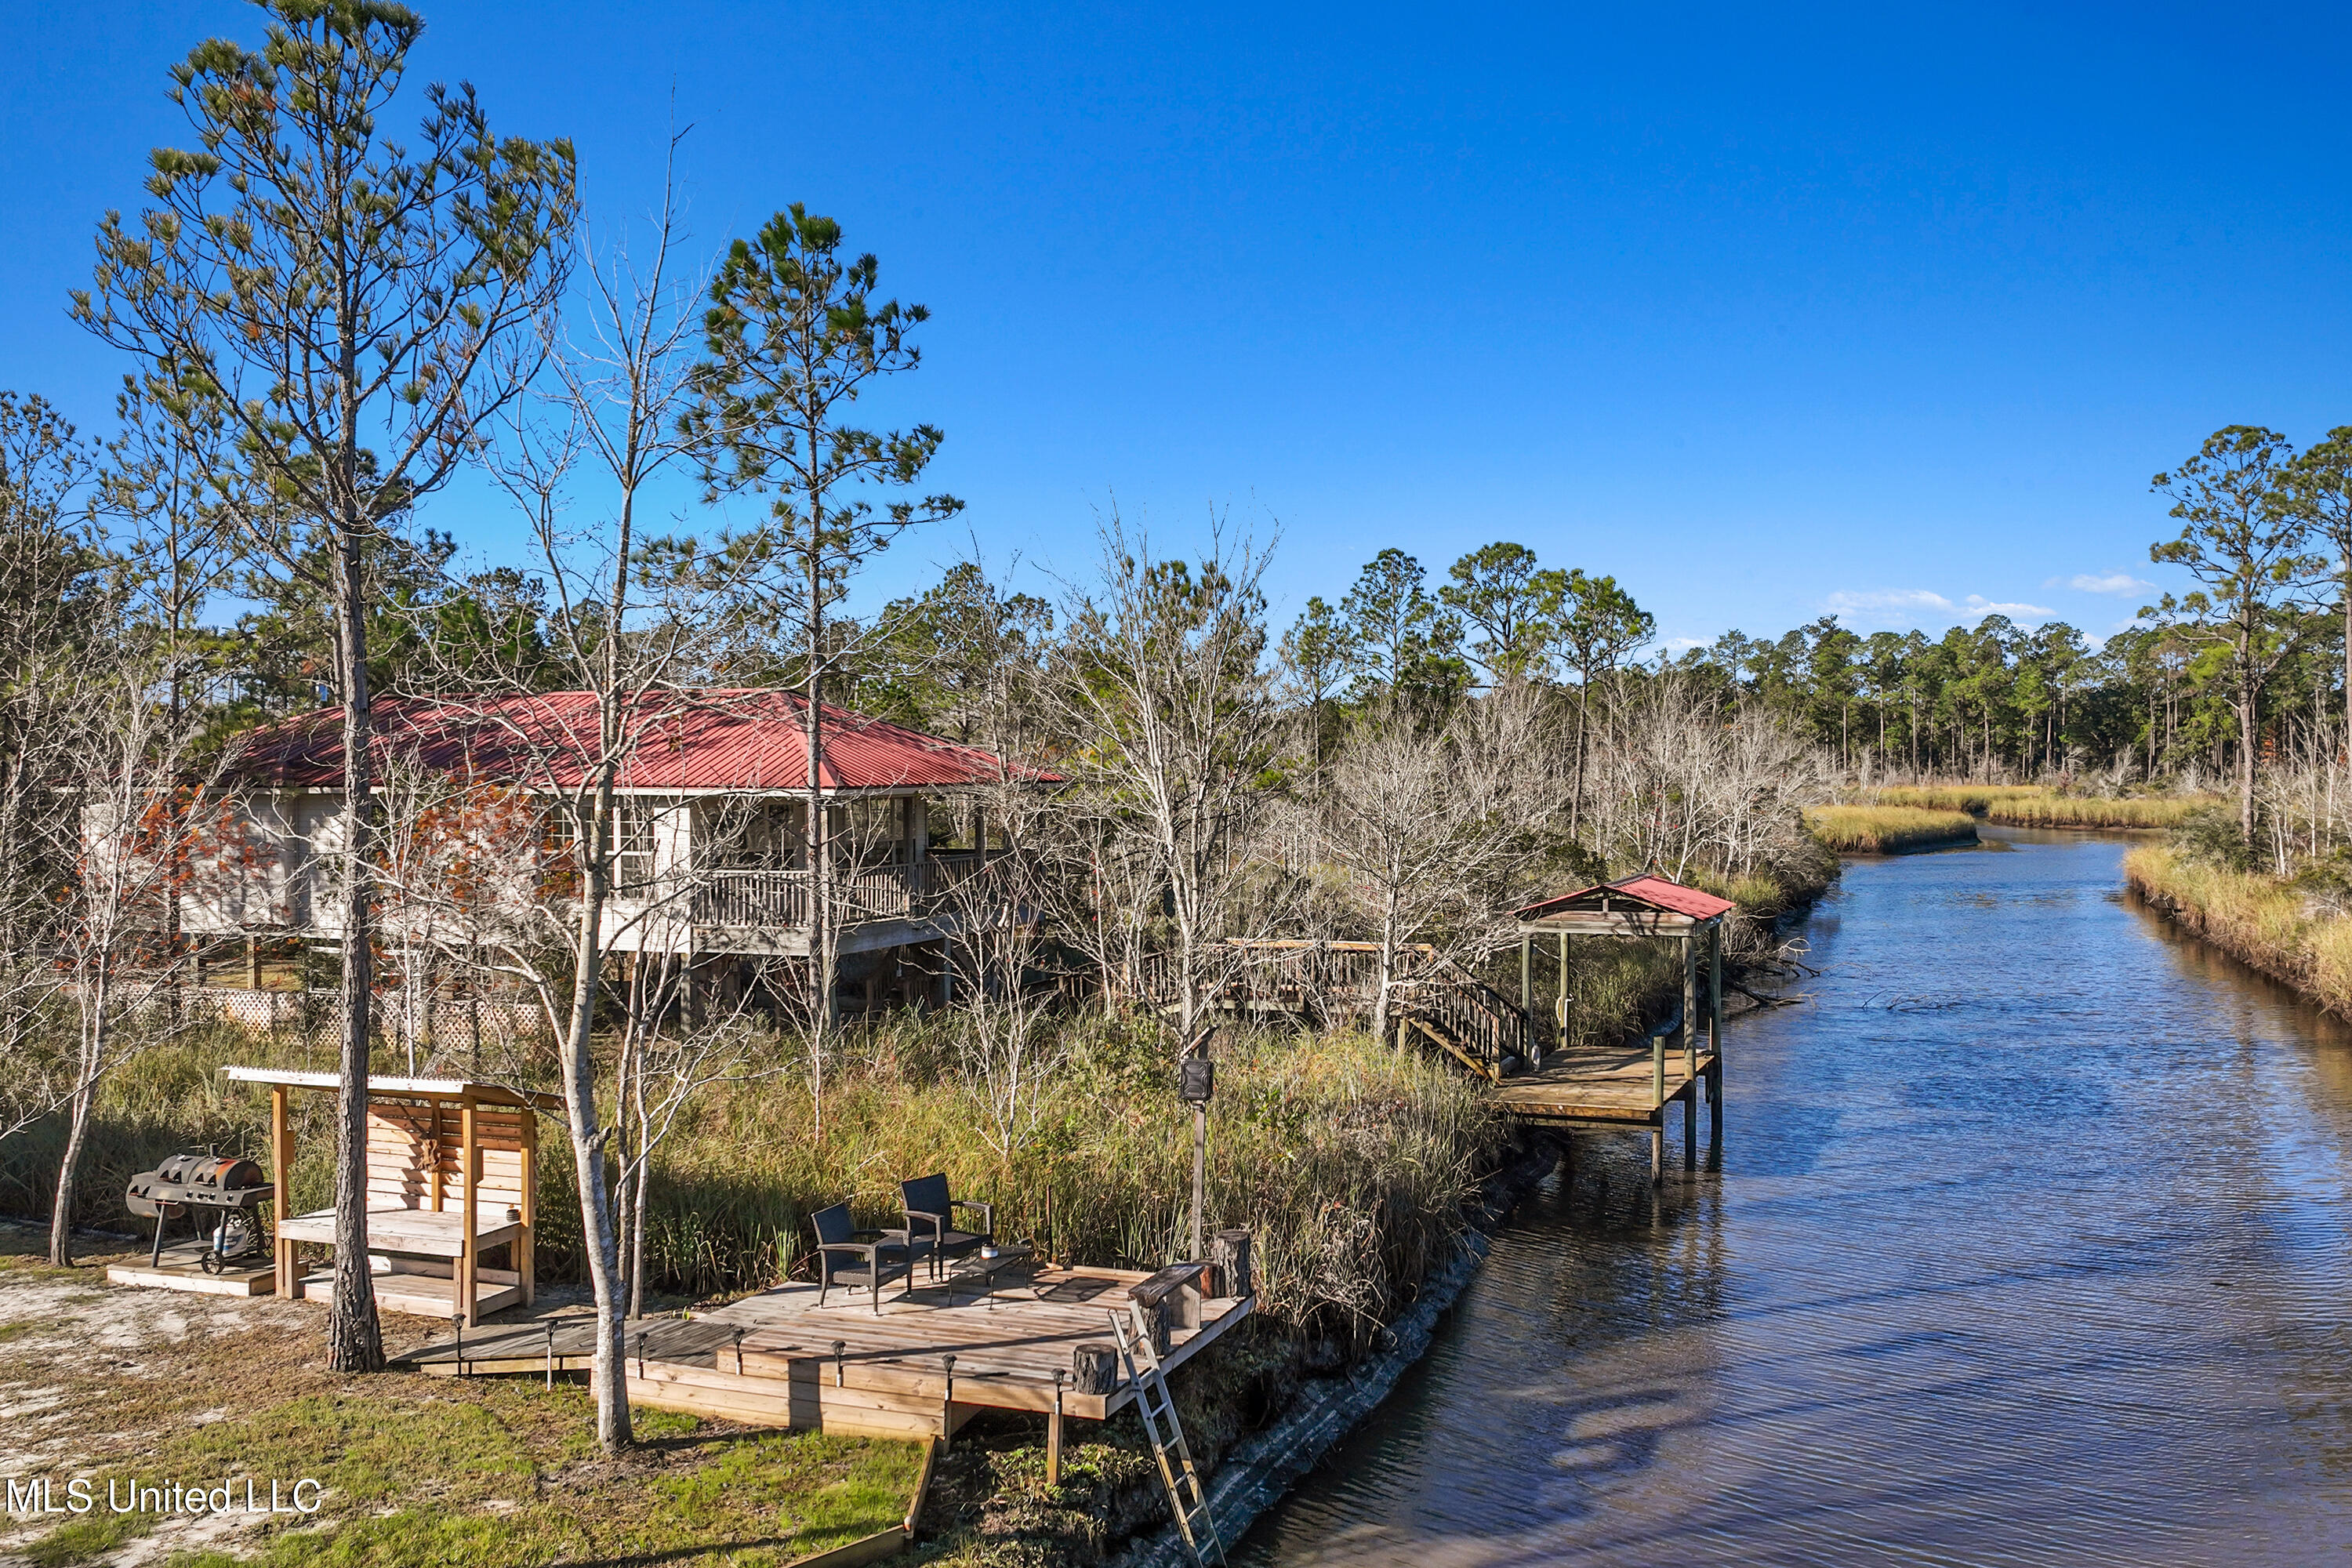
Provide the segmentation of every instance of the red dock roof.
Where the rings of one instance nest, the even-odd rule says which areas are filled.
[[[1522,921],[1541,920],[1547,914],[1562,911],[1581,900],[1605,894],[1633,900],[1658,909],[1704,921],[1738,910],[1735,902],[1697,889],[1647,872],[1613,882],[1595,884],[1531,904],[1516,911],[1514,917]]]
[[[413,757],[427,767],[500,784],[554,790],[576,788],[591,770],[599,747],[595,694],[582,690],[467,699],[387,699],[373,703],[378,754]],[[715,689],[653,694],[640,700],[627,727],[634,741],[617,778],[623,789],[662,792],[798,790],[805,787],[804,700],[794,692],[769,689]],[[823,709],[822,788],[845,791],[970,787],[1016,777],[1057,784],[1060,775],[1002,762],[995,754],[828,705]],[[338,707],[315,710],[255,731],[243,739],[234,773],[247,783],[287,788],[339,789],[343,782],[342,710]]]

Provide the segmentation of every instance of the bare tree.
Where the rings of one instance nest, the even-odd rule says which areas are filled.
[[[667,198],[641,253],[615,243],[583,269],[584,300],[551,360],[552,385],[511,424],[491,458],[496,475],[526,516],[534,547],[533,577],[492,620],[538,626],[528,672],[479,650],[445,651],[428,668],[435,690],[471,711],[508,776],[560,830],[562,898],[518,893],[531,911],[492,938],[468,932],[449,961],[499,973],[541,999],[554,1037],[598,1325],[593,1373],[600,1440],[614,1451],[631,1442],[621,1332],[641,1284],[623,1260],[642,1257],[642,1237],[625,1237],[622,1213],[641,1215],[644,1164],[687,1095],[726,1070],[725,1030],[698,1029],[690,1045],[661,1047],[643,1017],[630,1015],[618,1039],[612,1116],[599,1105],[595,1037],[607,955],[621,946],[658,952],[690,916],[701,864],[669,865],[656,885],[622,886],[637,860],[623,818],[646,808],[623,797],[630,767],[659,730],[688,718],[718,718],[744,700],[700,691],[739,627],[757,555],[682,536],[649,536],[641,511],[647,486],[683,455],[696,281],[679,278],[677,204]],[[688,974],[666,963],[652,994],[635,977],[636,1005],[660,1006]],[[553,699],[530,695],[533,680],[568,689]],[[552,972],[538,958],[561,954]]]
[[[1102,819],[1132,845],[1165,898],[1171,938],[1167,969],[1182,1053],[1206,1052],[1205,1010],[1217,971],[1213,948],[1233,931],[1258,873],[1246,850],[1268,799],[1263,776],[1277,759],[1289,728],[1271,689],[1262,580],[1268,554],[1228,535],[1222,517],[1213,520],[1200,565],[1153,558],[1146,536],[1129,532],[1115,510],[1102,526],[1099,580],[1069,597],[1060,694],[1083,780],[1108,808]],[[1196,1178],[1192,1239],[1195,1257],[1203,1244],[1200,1184]],[[1196,1105],[1196,1175],[1204,1129]]]
[[[1069,597],[1060,694],[1084,779],[1116,805],[1118,828],[1145,852],[1165,896],[1172,940],[1171,980],[1181,1037],[1189,1049],[1197,1037],[1212,975],[1211,944],[1224,937],[1254,875],[1243,851],[1267,798],[1262,774],[1278,757],[1286,730],[1264,665],[1267,639],[1261,583],[1268,554],[1229,536],[1222,519],[1213,520],[1201,564],[1153,558],[1147,536],[1129,531],[1115,511],[1102,526],[1099,579]]]
[[[60,1268],[71,1262],[71,1221],[92,1111],[103,1079],[140,1049],[164,1037],[173,1020],[159,1004],[179,986],[179,963],[166,937],[177,930],[176,910],[192,866],[215,846],[217,761],[205,767],[199,752],[200,723],[157,695],[167,684],[168,661],[139,649],[78,681],[80,724],[71,790],[78,809],[54,818],[51,830],[68,841],[58,848],[79,861],[57,947],[58,960],[72,978],[79,1028],[66,1098],[67,1136],[52,1211],[48,1256]]]
[[[89,649],[109,636],[119,607],[111,584],[113,564],[90,524],[100,457],[44,398],[0,391],[0,1136],[14,1134],[57,1110],[73,1077],[58,1047],[56,1003],[68,977],[55,962],[64,908],[59,893],[73,881],[80,847],[56,830],[73,816],[69,785],[84,735]]]
[[[206,477],[251,541],[334,606],[336,670],[345,727],[340,927],[342,959],[335,1282],[328,1325],[329,1363],[338,1370],[377,1370],[383,1359],[368,1260],[365,1184],[365,1104],[372,1014],[370,866],[376,853],[365,565],[370,548],[466,459],[476,427],[526,384],[537,357],[534,331],[562,289],[573,199],[573,160],[568,142],[494,138],[469,87],[427,89],[428,110],[415,149],[377,139],[378,121],[400,86],[422,21],[394,5],[274,0],[266,45],[257,52],[219,37],[200,45],[174,72],[173,100],[187,112],[199,146],[155,151],[147,188],[155,204],[134,226],[110,212],[100,226],[94,289],[75,296],[75,316],[104,340],[140,357],[143,393],[193,433],[225,430],[233,439],[187,448],[236,469]]]
[[[1830,780],[1819,753],[1782,719],[1754,703],[1727,710],[1683,671],[1663,669],[1612,685],[1606,719],[1612,743],[1597,750],[1586,827],[1603,857],[1614,864],[1654,868],[1670,877],[1685,878],[1698,865],[1739,876],[1787,858],[1806,843],[1801,808],[1828,797]]]
[[[1434,940],[1460,950],[1474,962],[1483,955],[1481,937],[1544,845],[1540,831],[1559,795],[1547,784],[1541,766],[1557,745],[1540,693],[1523,681],[1507,679],[1484,699],[1465,701],[1442,719],[1394,703],[1366,714],[1346,739],[1313,805],[1322,852],[1340,870],[1380,950],[1371,1023],[1376,1039],[1388,1037],[1401,957],[1410,943]]]

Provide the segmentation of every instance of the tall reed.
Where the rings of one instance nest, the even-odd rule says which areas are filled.
[[[2107,797],[2069,795],[2032,785],[1934,785],[1927,786],[1892,786],[1869,793],[1875,804],[1964,812],[1994,822],[2016,826],[2098,828],[2168,828],[2177,826],[2193,812],[2211,805],[2221,797],[2208,795]]]
[[[2133,848],[2124,858],[2127,884],[2188,930],[2237,959],[2280,980],[2341,1016],[2352,1017],[2352,919],[2335,900],[2262,873],[2229,869],[2185,856],[2168,845],[2152,844]]]
[[[1192,1125],[1156,1026],[1087,1014],[1066,1016],[1055,1071],[1039,1082],[1032,1132],[1009,1149],[993,1147],[987,1102],[958,1069],[959,1015],[898,1018],[859,1035],[829,1085],[820,1141],[803,1074],[789,1070],[708,1090],[656,1156],[646,1254],[653,1286],[698,1299],[755,1289],[789,1274],[806,1254],[809,1214],[845,1198],[866,1224],[898,1223],[899,1180],[945,1170],[959,1192],[994,1202],[999,1233],[1034,1241],[1049,1257],[1087,1264],[1150,1268],[1175,1258],[1188,1243]],[[1297,1331],[1359,1343],[1455,1246],[1465,1203],[1507,1136],[1475,1089],[1450,1067],[1353,1033],[1235,1030],[1220,1039],[1211,1124],[1209,1225],[1251,1229],[1260,1256],[1265,1308]],[[225,1029],[157,1047],[106,1087],[96,1121],[83,1220],[128,1229],[120,1197],[129,1176],[185,1143],[261,1155],[268,1116],[266,1092],[220,1078],[224,1062],[268,1062],[289,1049]],[[578,1201],[551,1123],[541,1168],[539,1263],[544,1278],[578,1274]],[[331,1203],[331,1094],[297,1093],[293,1205],[306,1210]],[[38,1214],[53,1189],[57,1139],[45,1127],[0,1142],[0,1195],[15,1213]],[[1595,1016],[1622,1016],[1634,973],[1595,966]],[[798,1044],[780,1036],[770,1057],[779,1066]]]
[[[1807,808],[1805,822],[1816,838],[1831,848],[1844,853],[1887,853],[1970,841],[1976,838],[1976,819],[1964,811],[1930,809],[1909,805],[1838,805]]]

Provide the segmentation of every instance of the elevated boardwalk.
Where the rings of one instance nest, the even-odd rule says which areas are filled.
[[[1047,1414],[1056,1453],[1061,1418],[1108,1420],[1132,1401],[1132,1390],[1104,1375],[1108,1360],[1077,1352],[1110,1348],[1109,1312],[1127,1313],[1134,1288],[1155,1277],[1132,1270],[1046,1268],[1003,1282],[993,1298],[923,1283],[910,1296],[887,1288],[877,1316],[865,1293],[836,1285],[822,1308],[815,1285],[784,1284],[692,1319],[635,1320],[626,1326],[628,1391],[631,1403],[751,1424],[890,1437],[948,1437],[982,1407]],[[593,1321],[574,1318],[491,1328],[413,1351],[400,1363],[439,1375],[585,1371],[593,1355]],[[1166,1367],[1178,1367],[1249,1316],[1252,1298],[1171,1296]]]

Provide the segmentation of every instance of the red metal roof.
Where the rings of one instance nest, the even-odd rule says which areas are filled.
[[[467,699],[386,699],[373,704],[379,756],[412,756],[425,766],[504,785],[564,790],[577,787],[592,768],[599,744],[594,693],[562,691]],[[797,693],[772,689],[715,689],[656,693],[640,700],[626,727],[632,741],[618,777],[619,788],[648,791],[790,790],[805,788],[804,700]],[[824,749],[820,783],[828,791],[944,788],[993,784],[1008,774],[1041,783],[1060,783],[1059,775],[1002,762],[992,753],[826,705],[822,713]],[[304,714],[254,731],[243,739],[234,772],[246,782],[285,788],[340,789],[343,779],[342,710],[338,706]]]
[[[1645,873],[1607,883],[1598,883],[1517,910],[1515,918],[1523,921],[1539,920],[1546,914],[1558,912],[1581,900],[1604,893],[1629,898],[1652,907],[1705,921],[1736,910],[1736,903],[1703,890],[1656,875]]]

